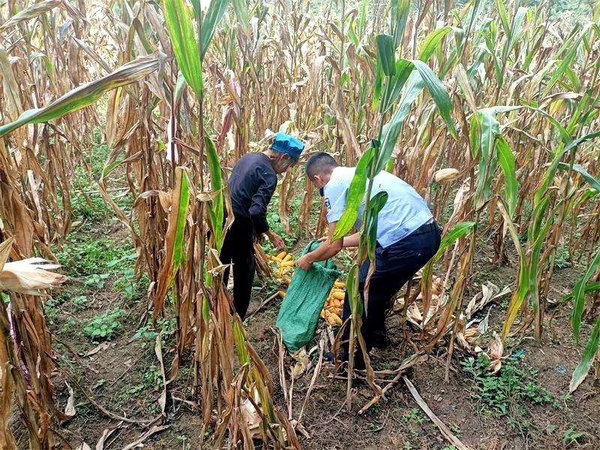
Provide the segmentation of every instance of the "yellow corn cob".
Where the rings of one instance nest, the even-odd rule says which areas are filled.
[[[343,322],[342,321],[340,317],[334,314],[330,313],[327,317],[327,320],[329,324],[333,326],[338,325],[342,325]]]
[[[275,258],[281,261],[282,261],[284,257],[285,257],[287,253],[286,251],[283,251],[279,253]]]
[[[283,281],[283,283],[289,285],[291,282],[292,281],[288,278],[284,278]]]
[[[341,300],[343,300],[345,297],[345,293],[343,292],[337,291],[333,291],[331,295],[334,299]]]
[[[293,257],[292,254],[288,254],[281,260],[284,262],[291,261]]]
[[[334,284],[334,288],[343,289],[345,289],[346,285],[344,282],[336,281]]]
[[[286,260],[288,261],[284,261],[279,265],[282,267],[293,267],[294,265],[294,261],[292,260]]]
[[[278,290],[278,295],[280,298],[284,298],[286,294],[285,291],[280,290],[279,292]]]

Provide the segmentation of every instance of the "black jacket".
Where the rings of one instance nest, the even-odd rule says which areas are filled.
[[[232,208],[236,219],[250,219],[255,235],[262,234],[270,229],[266,218],[267,207],[277,186],[277,177],[268,157],[262,153],[247,153],[236,163],[228,182],[232,203]]]

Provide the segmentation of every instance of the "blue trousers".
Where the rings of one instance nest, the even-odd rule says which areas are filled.
[[[433,222],[423,225],[405,238],[385,248],[377,245],[375,253],[376,265],[375,271],[370,280],[368,295],[368,311],[363,312],[361,332],[364,338],[368,350],[383,343],[386,337],[385,320],[386,311],[391,307],[393,298],[407,281],[433,257],[439,248],[441,239],[441,228]],[[366,260],[360,268],[359,277],[359,288],[362,300],[364,305],[364,287],[371,261]],[[350,305],[347,292],[346,294],[343,311],[343,320],[350,316]],[[349,327],[347,327],[345,337],[346,341],[349,335]],[[347,352],[347,346],[343,347]]]

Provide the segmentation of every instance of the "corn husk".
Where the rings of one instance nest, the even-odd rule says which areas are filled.
[[[27,259],[5,263],[0,273],[0,289],[32,295],[39,295],[41,290],[50,289],[64,283],[68,278],[64,275],[50,271],[60,268],[60,265],[53,263],[42,258],[29,258]]]
[[[436,171],[433,178],[435,182],[442,184],[448,184],[458,178],[460,172],[454,168],[444,168]]]

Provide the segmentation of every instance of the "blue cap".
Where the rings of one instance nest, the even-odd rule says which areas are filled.
[[[285,153],[290,155],[293,159],[299,159],[301,153],[305,146],[304,142],[292,136],[280,132],[275,134],[275,137],[271,149],[281,153]]]

